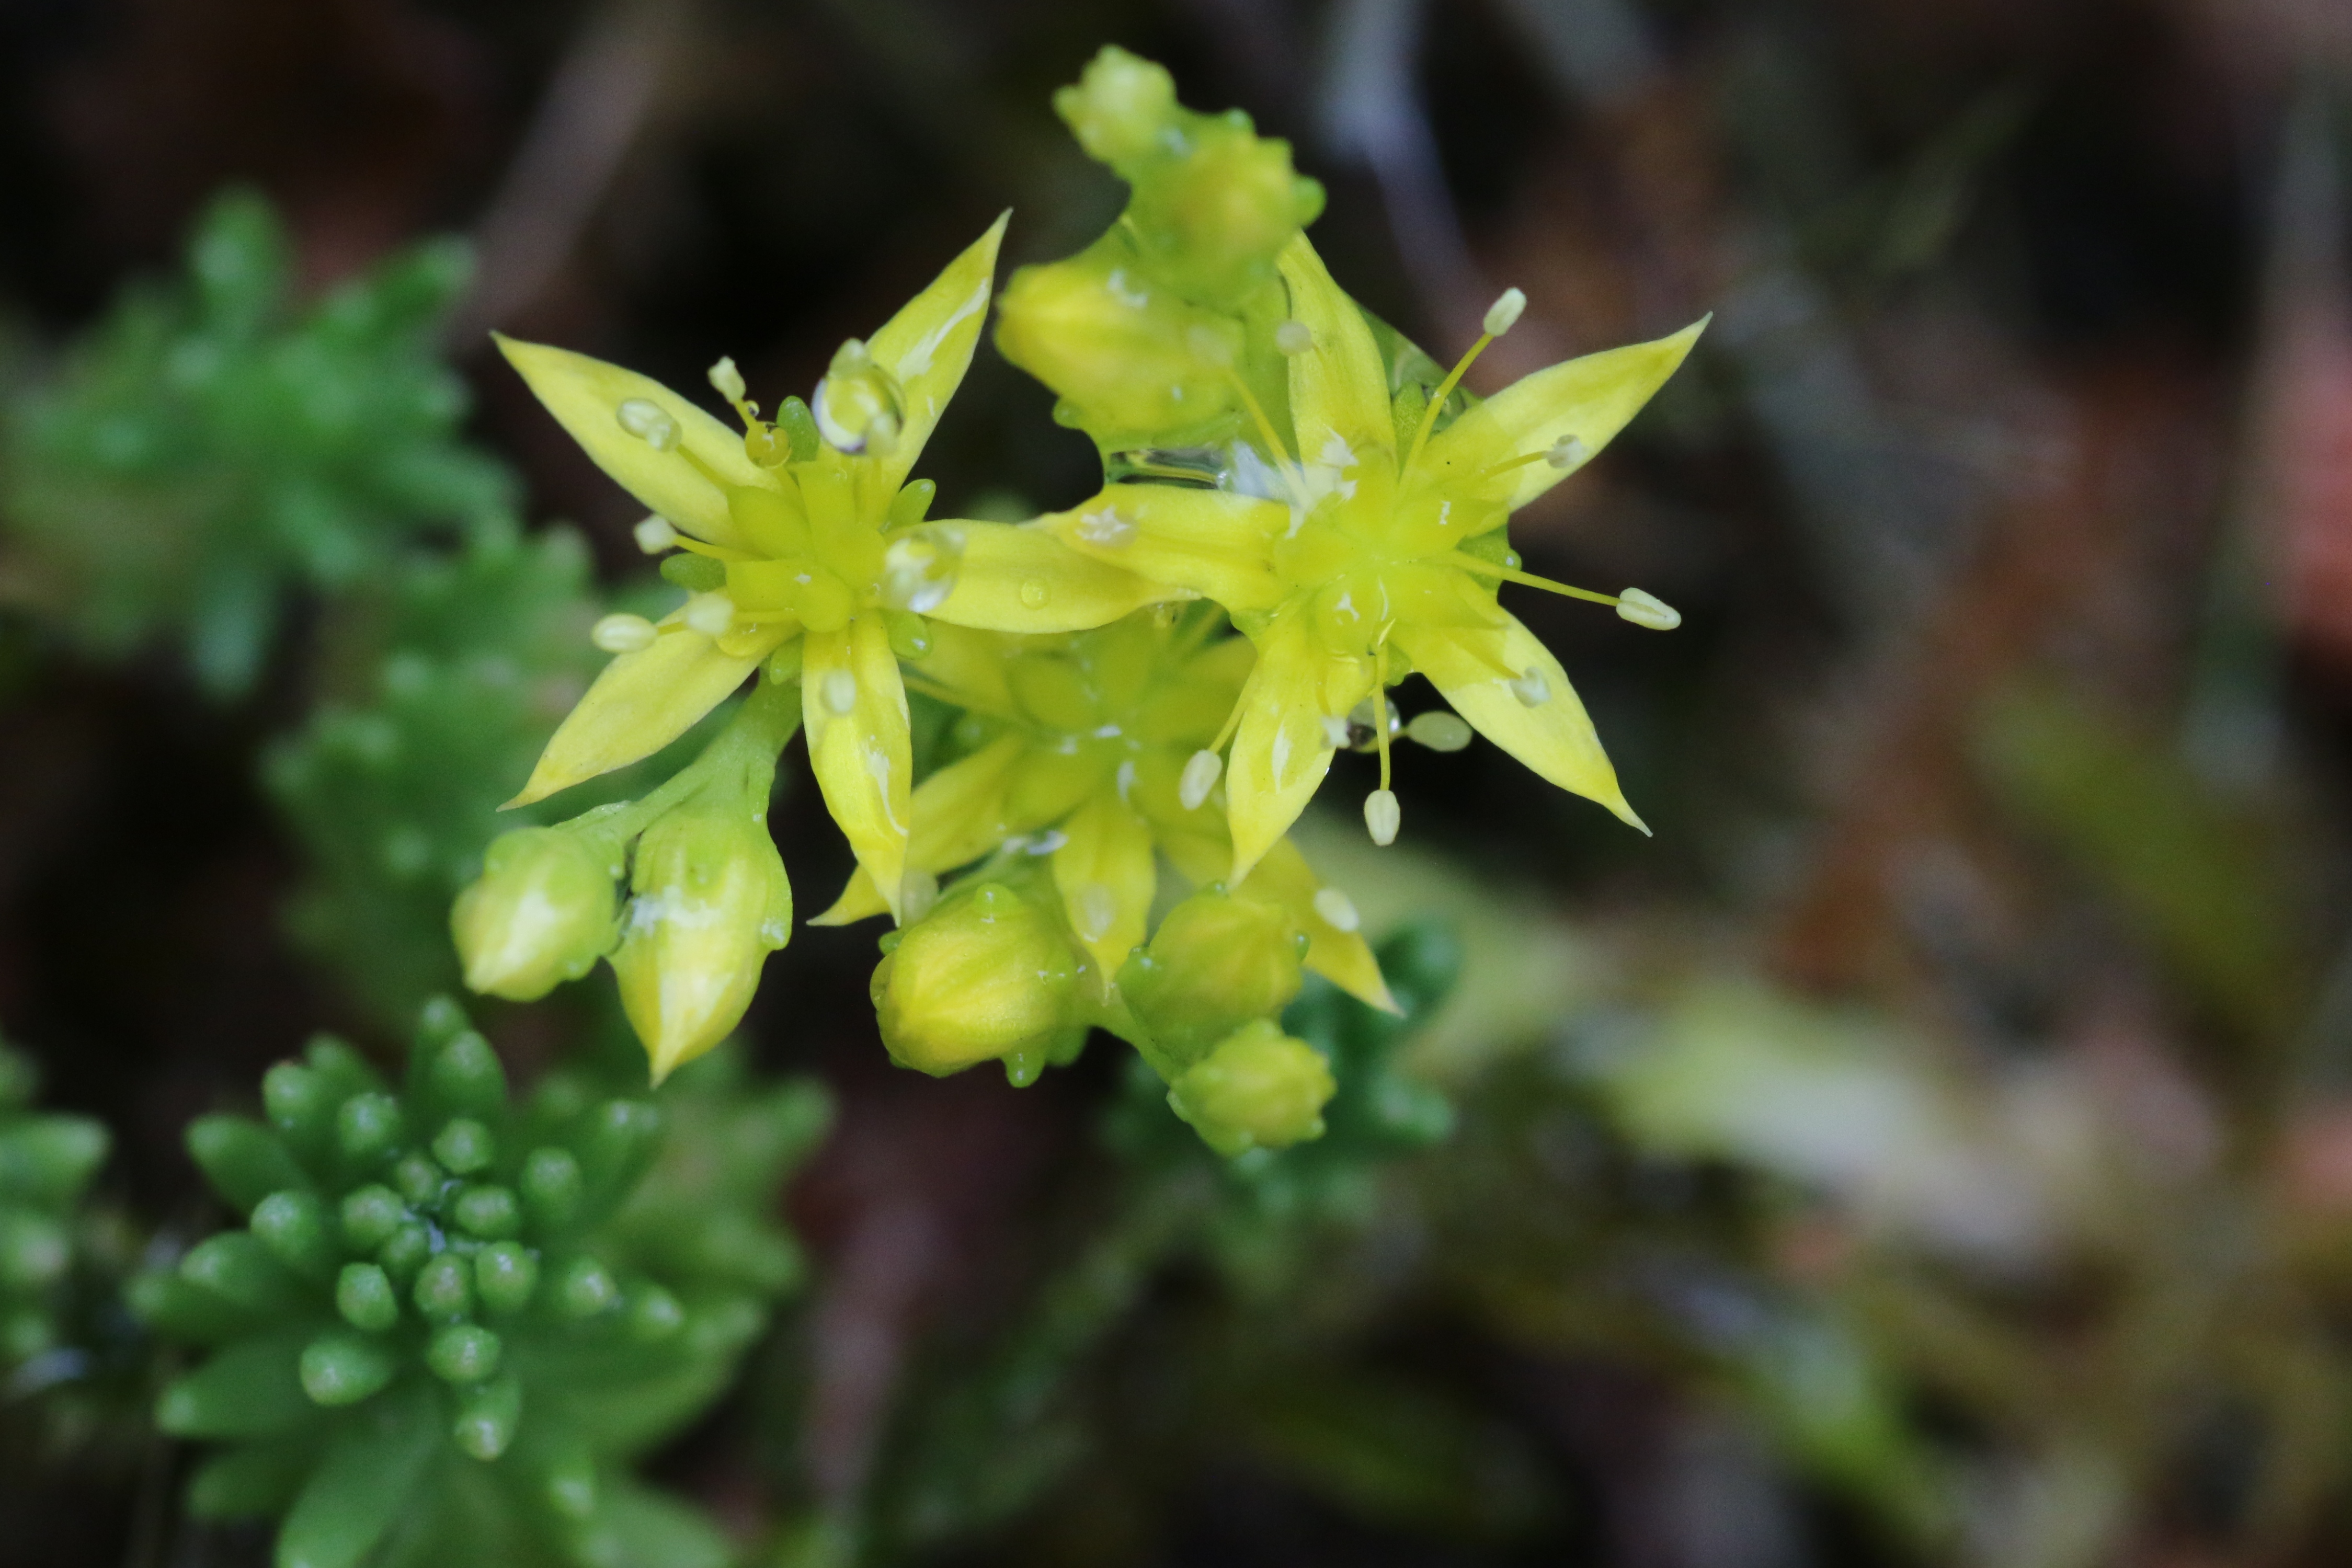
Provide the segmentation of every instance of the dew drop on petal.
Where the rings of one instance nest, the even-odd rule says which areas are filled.
[[[1512,693],[1524,706],[1534,709],[1548,701],[1551,694],[1549,680],[1541,671],[1528,670],[1508,684]]]
[[[1049,598],[1049,590],[1043,580],[1032,580],[1022,583],[1018,591],[1020,601],[1024,607],[1033,610],[1043,608]]]
[[[1222,761],[1216,751],[1202,749],[1194,753],[1187,761],[1180,779],[1180,799],[1186,810],[1196,810],[1205,803],[1222,771]]]
[[[1137,536],[1138,526],[1113,504],[1080,515],[1076,529],[1078,538],[1084,542],[1107,549],[1121,549],[1132,543]]]
[[[634,398],[623,401],[615,410],[616,419],[625,430],[645,441],[657,451],[666,452],[676,448],[678,439],[678,430],[675,420],[657,404],[646,399]]]
[[[1353,933],[1360,927],[1360,918],[1352,902],[1345,893],[1337,887],[1325,886],[1315,894],[1312,903],[1316,914],[1329,925],[1344,933]]]

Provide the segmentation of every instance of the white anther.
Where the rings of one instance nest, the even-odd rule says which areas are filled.
[[[638,548],[648,555],[658,554],[677,546],[679,531],[666,518],[653,514],[634,526],[633,534]]]
[[[1407,724],[1405,731],[1408,738],[1431,750],[1441,752],[1455,752],[1466,747],[1473,737],[1472,727],[1457,715],[1444,709],[1431,709],[1417,715]]]
[[[678,444],[678,430],[675,420],[657,404],[646,399],[633,398],[622,402],[615,410],[616,419],[623,428],[662,453],[671,450]]]
[[[1312,901],[1316,914],[1328,925],[1344,933],[1354,933],[1360,925],[1360,918],[1352,902],[1344,892],[1336,887],[1326,886],[1317,892]]]
[[[1223,761],[1215,751],[1202,748],[1187,760],[1180,779],[1180,799],[1186,810],[1196,810],[1205,803],[1222,771]]]
[[[1547,450],[1544,459],[1550,466],[1564,471],[1576,467],[1590,455],[1590,448],[1578,437],[1571,434],[1562,436]]]
[[[591,630],[591,642],[599,649],[617,654],[640,651],[652,645],[658,634],[654,623],[643,616],[628,613],[615,613],[602,617]]]
[[[1121,549],[1133,542],[1139,531],[1137,522],[1124,515],[1116,504],[1107,504],[1098,509],[1081,513],[1076,527],[1076,535],[1083,541],[1104,548]]]
[[[1316,346],[1313,332],[1305,323],[1295,319],[1286,319],[1276,327],[1274,337],[1275,345],[1279,352],[1286,356],[1298,356],[1309,351]]]
[[[1401,804],[1392,790],[1382,789],[1368,794],[1364,805],[1364,815],[1368,831],[1376,845],[1386,847],[1394,842],[1401,825]]]
[[[1350,727],[1346,719],[1338,716],[1323,715],[1320,719],[1326,746],[1333,749],[1345,748],[1349,744]]]
[[[725,634],[731,627],[735,613],[734,602],[724,592],[712,591],[696,594],[686,605],[683,621],[689,629],[713,638]]]
[[[723,357],[710,366],[707,373],[710,385],[730,402],[740,402],[745,399],[746,384],[734,361],[730,357]]]
[[[1682,622],[1679,612],[1639,588],[1627,588],[1621,592],[1617,607],[1617,614],[1627,622],[1653,630],[1665,631],[1676,628]]]
[[[940,885],[936,875],[920,870],[908,869],[902,878],[900,904],[902,924],[910,925],[922,919],[935,907],[940,894]]]
[[[826,673],[820,691],[826,709],[836,716],[846,716],[854,711],[857,695],[857,683],[854,674],[845,669],[836,669]]]
[[[1074,902],[1074,928],[1080,940],[1090,943],[1101,940],[1109,931],[1117,917],[1118,906],[1116,896],[1108,886],[1100,883],[1089,883],[1079,889]]]
[[[1234,360],[1233,347],[1224,336],[1205,324],[1197,324],[1187,331],[1187,344],[1193,360],[1209,368],[1222,370],[1230,367]]]
[[[1499,337],[1507,333],[1521,318],[1528,302],[1523,291],[1515,287],[1507,288],[1487,309],[1483,321],[1484,331],[1490,337]]]
[[[1548,678],[1542,672],[1530,669],[1508,684],[1513,694],[1523,706],[1531,708],[1539,706],[1549,700],[1551,691]]]

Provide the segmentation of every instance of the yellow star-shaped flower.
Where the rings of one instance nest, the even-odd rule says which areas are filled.
[[[740,435],[679,394],[632,371],[558,349],[499,339],[501,348],[541,400],[604,470],[653,512],[639,537],[709,559],[712,583],[656,625],[618,617],[600,629],[600,641],[618,653],[548,744],[517,806],[643,758],[678,737],[763,664],[782,676],[797,663],[811,762],[827,805],[889,910],[899,909],[911,787],[908,719],[892,630],[921,635],[919,615],[966,627],[1055,632],[1101,625],[1145,604],[1190,595],[1070,552],[1044,533],[995,523],[922,520],[933,486],[907,477],[966,371],[988,308],[1003,218],[866,342],[846,344],[818,390],[806,439],[759,419],[729,361],[711,378],[744,419]]]
[[[1659,341],[1591,355],[1534,373],[1435,430],[1436,419],[1472,358],[1515,319],[1522,301],[1514,290],[1489,313],[1486,335],[1424,402],[1416,385],[1392,400],[1386,366],[1367,322],[1302,235],[1279,257],[1292,312],[1275,338],[1288,362],[1290,445],[1234,376],[1270,461],[1237,442],[1212,489],[1149,482],[1111,485],[1087,504],[1038,523],[1088,558],[1216,601],[1257,646],[1257,663],[1212,752],[1232,740],[1225,773],[1235,881],[1248,875],[1284,837],[1349,736],[1349,716],[1370,698],[1381,758],[1381,788],[1367,803],[1367,822],[1382,843],[1395,835],[1398,808],[1389,785],[1387,686],[1411,670],[1424,674],[1468,724],[1552,783],[1595,800],[1639,828],[1586,712],[1557,660],[1496,599],[1496,583],[1508,580],[1616,605],[1626,619],[1663,629],[1679,617],[1638,590],[1613,596],[1565,588],[1523,572],[1504,541],[1507,517],[1576,469],[1612,438],[1680,364],[1705,322]]]

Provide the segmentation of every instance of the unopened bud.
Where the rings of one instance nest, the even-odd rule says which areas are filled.
[[[1482,325],[1486,335],[1498,338],[1507,333],[1523,315],[1527,302],[1526,297],[1520,288],[1515,287],[1505,289],[1486,312]]]
[[[1113,46],[1105,46],[1088,64],[1078,83],[1055,92],[1053,105],[1090,157],[1116,167],[1148,155],[1160,144],[1160,132],[1176,112],[1173,79],[1165,68]]]
[[[1277,904],[1231,896],[1213,887],[1195,893],[1171,909],[1147,946],[1132,954],[1118,976],[1120,989],[1139,1019],[1151,1032],[1171,1069],[1181,1070],[1244,1022],[1278,1013],[1297,993],[1302,984],[1301,936]]]
[[[656,402],[640,397],[623,401],[615,410],[616,419],[623,428],[659,452],[668,452],[677,446],[680,435],[676,421]]]
[[[611,960],[625,1011],[648,1053],[655,1082],[719,1044],[739,1023],[755,991],[767,954],[786,946],[792,915],[790,889],[782,862],[765,827],[740,802],[688,803],[659,817],[639,840],[632,877],[633,893]]]
[[[651,646],[659,634],[653,622],[640,615],[620,612],[602,617],[592,629],[591,641],[598,649],[617,654],[638,652]]]
[[[987,883],[949,902],[909,927],[875,972],[872,987],[881,1036],[894,1061],[940,1076],[1049,1041],[1076,1021],[1072,1014],[1079,966],[1065,935],[1048,914],[1003,883]]]
[[[1180,800],[1186,811],[1199,810],[1207,800],[1221,774],[1223,764],[1217,752],[1204,748],[1192,754],[1185,765],[1180,779]]]
[[[675,547],[678,539],[678,531],[667,519],[656,515],[650,515],[634,526],[633,536],[640,550],[648,555],[659,554]]]
[[[1139,261],[1108,251],[1016,271],[1002,296],[996,342],[1007,358],[1050,386],[1069,406],[1060,417],[1074,418],[1099,440],[1121,447],[1181,444],[1193,432],[1220,421],[1235,406],[1231,377],[1221,366],[1237,359],[1243,332],[1238,320],[1197,308],[1141,275]]]
[[[1681,624],[1681,616],[1677,611],[1639,588],[1628,588],[1620,594],[1617,608],[1618,616],[1627,622],[1650,629],[1663,631],[1673,630]]]
[[[1214,1150],[1231,1158],[1258,1147],[1279,1148],[1320,1136],[1325,1129],[1321,1113],[1337,1087],[1325,1059],[1302,1040],[1285,1035],[1271,1019],[1260,1019],[1242,1027],[1181,1075],[1170,1089],[1169,1103]]]
[[[514,1000],[535,1000],[562,981],[579,978],[613,946],[615,933],[615,883],[620,870],[610,849],[579,833],[553,828],[530,828],[509,832],[491,842],[481,876],[458,894],[452,910],[451,927],[469,989]]]

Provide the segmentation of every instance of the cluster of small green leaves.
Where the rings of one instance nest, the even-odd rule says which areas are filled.
[[[132,292],[80,347],[64,374],[31,392],[8,412],[5,525],[13,576],[26,581],[43,609],[94,652],[115,657],[158,638],[183,643],[205,688],[230,696],[250,685],[274,637],[289,588],[346,589],[383,568],[395,549],[423,531],[481,528],[505,514],[514,486],[502,465],[456,439],[467,394],[436,350],[437,323],[467,273],[463,248],[447,243],[413,250],[303,310],[296,308],[291,249],[270,209],[254,195],[228,195],[214,206],[191,242],[185,283]]]
[[[0,1044],[0,1376],[5,1376],[58,1346],[60,1309],[75,1259],[79,1205],[110,1144],[106,1129],[88,1118],[34,1110],[39,1075],[33,1061]]]
[[[681,1079],[662,1105],[602,1092],[593,1079],[558,1071],[517,1104],[496,1054],[445,999],[426,1007],[404,1083],[390,1085],[352,1049],[328,1039],[265,1077],[266,1123],[214,1115],[191,1128],[189,1146],[219,1195],[247,1223],[207,1239],[135,1287],[134,1304],[165,1336],[214,1347],[205,1363],[164,1391],[157,1417],[166,1431],[228,1445],[196,1475],[190,1502],[204,1516],[286,1515],[276,1554],[281,1567],[631,1563],[677,1568],[724,1562],[725,1545],[692,1511],[642,1489],[625,1464],[693,1417],[724,1387],[774,1299],[801,1277],[798,1252],[765,1213],[781,1176],[813,1143],[827,1115],[821,1092],[805,1085],[758,1090],[730,1072],[725,1058]]]

